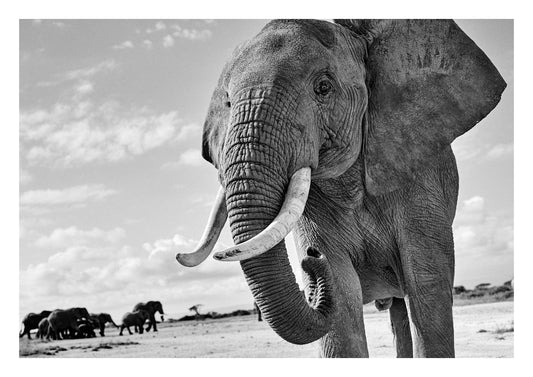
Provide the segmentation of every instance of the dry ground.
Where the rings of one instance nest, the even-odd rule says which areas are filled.
[[[83,339],[56,341],[27,340],[27,337],[20,341],[20,356],[35,357],[222,357],[317,357],[317,344],[298,346],[287,343],[280,338],[263,322],[257,322],[255,316],[244,316],[198,322],[183,322],[161,325],[157,333],[150,333],[119,336],[117,329],[106,329],[107,336],[103,338]],[[503,302],[454,307],[456,357],[513,357],[514,329],[513,314],[514,302]],[[370,357],[396,357],[390,330],[388,312],[378,312],[369,307],[365,309],[365,321]]]

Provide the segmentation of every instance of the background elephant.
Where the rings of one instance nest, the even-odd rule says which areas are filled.
[[[105,324],[110,323],[117,328],[120,326],[116,325],[109,313],[100,313],[96,314],[91,312],[90,317],[90,318],[93,322],[95,326],[94,328],[99,330],[99,332],[101,336],[105,336]]]
[[[86,320],[90,318],[89,314],[86,308],[81,307],[69,308],[71,309],[61,310],[62,309],[55,310],[48,315],[49,327],[49,333],[58,340],[67,336],[74,337],[79,330],[78,327],[78,321],[84,319]]]
[[[162,305],[160,301],[149,301],[145,303],[139,303],[134,306],[132,311],[143,310],[147,311],[149,314],[149,323],[146,329],[147,333],[151,329],[152,325],[154,331],[158,331],[157,329],[155,317],[155,312],[159,312],[161,316],[161,321],[164,321],[164,313]]]
[[[83,319],[77,321],[77,327],[78,327],[77,331],[75,335],[76,338],[92,338],[96,337],[96,335],[94,331],[95,327],[95,323],[90,319],[83,318]]]
[[[398,356],[454,357],[452,294],[454,271],[454,251],[452,229],[458,193],[458,172],[450,143],[475,125],[497,105],[506,84],[485,53],[451,20],[338,20],[334,23],[310,20],[279,20],[268,23],[257,36],[237,48],[222,72],[210,104],[203,132],[202,156],[217,168],[221,187],[200,246],[190,255],[177,254],[178,261],[187,267],[199,264],[210,254],[227,217],[236,246],[214,254],[215,260],[240,261],[244,275],[265,320],[282,338],[297,345],[319,340],[321,357],[368,357],[363,318],[363,303],[395,297],[389,303]],[[301,296],[286,254],[284,237],[293,230],[306,284],[307,300]],[[411,331],[404,331],[409,311]]]
[[[122,323],[120,326],[120,330],[119,335],[122,336],[124,328],[128,328],[127,329],[130,335],[133,335],[129,327],[134,325],[136,333],[138,331],[141,335],[144,329],[143,326],[146,320],[150,318],[150,314],[148,311],[140,309],[132,312],[128,312],[123,315],[122,319]]]
[[[46,339],[50,339],[51,336],[49,332],[49,322],[47,316],[40,321],[38,325],[37,338],[44,339],[46,336]]]
[[[29,313],[23,318],[22,323],[22,328],[19,334],[19,338],[21,338],[25,335],[27,335],[28,339],[31,339],[30,331],[38,328],[39,322],[44,318],[48,317],[51,311],[44,310],[38,314],[34,313]]]

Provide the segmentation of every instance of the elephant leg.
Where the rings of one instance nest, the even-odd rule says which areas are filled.
[[[122,336],[123,335],[123,331],[124,327],[122,324],[120,327],[119,336]]]
[[[453,239],[451,227],[441,227],[431,223],[432,229],[426,224],[418,224],[419,228],[423,233],[409,239],[401,252],[401,257],[407,291],[408,304],[411,329],[414,345],[414,357],[432,357],[447,358],[454,357],[454,338],[452,300],[454,270]]]
[[[362,292],[359,278],[349,258],[335,258],[332,256],[328,258],[335,280],[336,286],[335,286],[338,303],[337,315],[333,320],[332,328],[325,336],[320,339],[320,357],[368,357],[368,352],[363,317],[363,305]]]
[[[410,329],[408,313],[404,298],[398,298],[394,297],[391,306],[389,310],[390,314],[391,325],[395,343],[397,356],[399,358],[413,358],[413,347]]]
[[[100,324],[100,334],[103,338],[105,335],[104,331],[105,329],[105,324]]]
[[[149,332],[153,326],[154,331],[158,331],[157,330],[155,323],[155,316],[151,315],[149,318],[148,323],[148,327],[147,325],[146,331]]]
[[[130,335],[134,335],[133,334],[131,331],[129,326],[126,327]]]

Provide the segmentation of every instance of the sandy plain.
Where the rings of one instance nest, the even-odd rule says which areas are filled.
[[[138,334],[119,336],[117,329],[112,328],[106,329],[106,336],[87,339],[73,339],[57,341],[51,341],[20,339],[19,352],[20,357],[131,358],[156,358],[177,357],[186,358],[205,357],[228,358],[297,358],[316,357],[318,352],[317,342],[308,345],[300,346],[289,344],[275,334],[265,322],[258,322],[254,315],[213,320],[161,323],[157,333],[153,332]],[[514,347],[514,301],[459,306],[454,307],[456,357],[513,357]],[[365,325],[370,357],[395,358],[395,353],[392,334],[390,330],[388,311],[378,312],[371,307],[365,307]]]

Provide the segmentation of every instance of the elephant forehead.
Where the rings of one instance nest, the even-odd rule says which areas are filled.
[[[293,80],[299,77],[303,78],[308,76],[314,69],[321,69],[330,64],[331,58],[331,52],[315,36],[305,33],[305,29],[297,28],[272,28],[262,32],[249,42],[236,58],[232,70],[233,83],[239,87],[239,83],[253,84],[254,80],[264,83],[270,79],[276,80],[281,77],[286,77]]]

